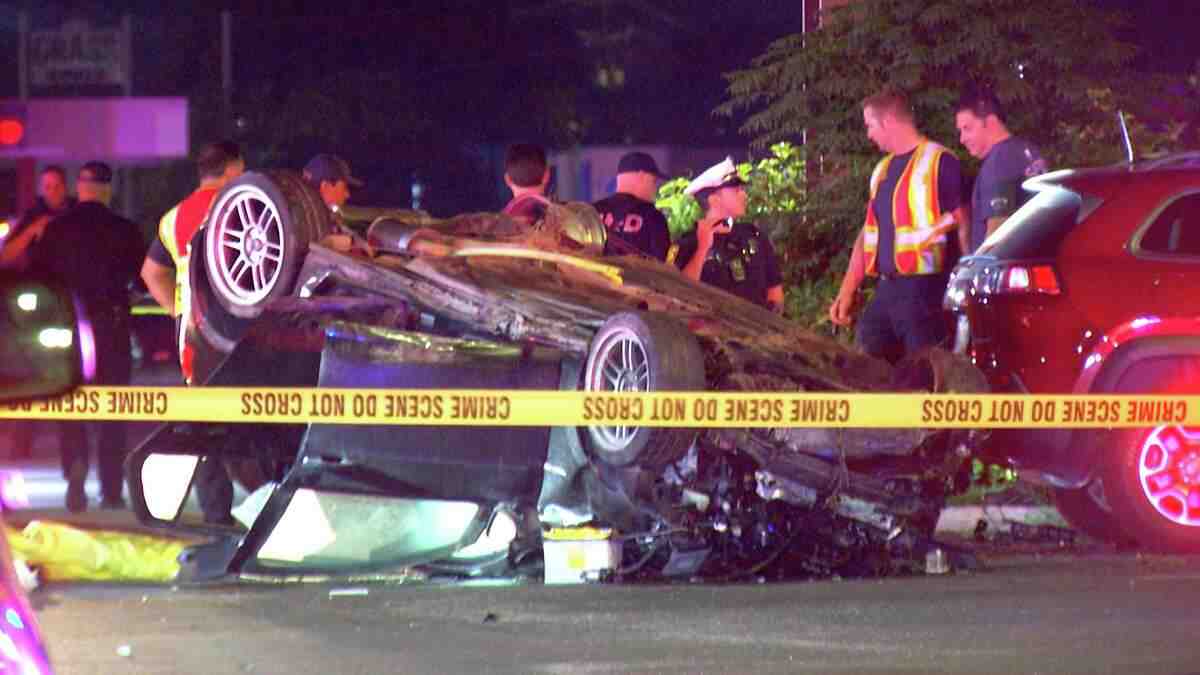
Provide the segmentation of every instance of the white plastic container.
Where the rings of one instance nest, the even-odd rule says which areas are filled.
[[[545,533],[543,539],[544,567],[544,584],[575,584],[598,580],[605,572],[617,569],[621,559],[621,543],[612,540],[612,530],[586,527],[573,528],[557,528]]]

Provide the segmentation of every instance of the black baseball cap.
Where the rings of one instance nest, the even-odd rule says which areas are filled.
[[[668,178],[659,169],[654,158],[646,152],[635,151],[628,153],[621,157],[618,163],[617,174],[642,171],[652,174],[661,179]]]
[[[341,180],[354,187],[363,187],[363,182],[352,175],[349,165],[346,161],[335,155],[322,153],[317,155],[310,160],[303,170],[304,177],[317,186],[322,182],[336,183]]]
[[[111,167],[105,163],[97,161],[89,161],[82,166],[79,171],[76,180],[88,182],[106,184],[111,184],[113,177],[113,171]]]

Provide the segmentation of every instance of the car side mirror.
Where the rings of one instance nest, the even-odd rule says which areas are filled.
[[[18,401],[56,395],[67,391],[83,381],[89,366],[94,370],[95,358],[95,344],[82,308],[67,290],[54,283],[5,272],[0,274],[0,401]]]

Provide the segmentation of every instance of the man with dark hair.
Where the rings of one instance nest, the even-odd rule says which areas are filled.
[[[506,152],[504,181],[514,196],[501,211],[528,228],[544,218],[548,199],[545,194],[550,177],[546,154],[543,148],[535,144],[520,143],[510,146]]]
[[[863,117],[869,139],[887,154],[876,166],[870,180],[870,198],[866,210],[865,223],[854,244],[849,265],[838,294],[828,313],[834,325],[848,326],[859,286],[867,274],[879,278],[874,297],[860,321],[856,337],[858,344],[869,354],[894,360],[905,354],[944,342],[947,333],[940,305],[947,281],[947,241],[945,233],[937,231],[961,205],[961,170],[957,158],[944,147],[925,138],[916,128],[913,113],[906,97],[898,91],[886,90],[862,101]]]
[[[43,168],[39,175],[39,195],[34,205],[20,217],[0,251],[0,267],[21,269],[27,264],[26,253],[30,245],[40,237],[47,223],[52,219],[75,205],[75,200],[68,195],[66,184],[67,180],[64,169],[56,165],[50,165]]]
[[[140,227],[110,210],[112,169],[102,162],[88,162],[79,171],[76,184],[78,204],[49,222],[43,235],[30,250],[30,269],[59,280],[78,294],[93,333],[95,346],[95,374],[88,384],[105,385],[129,385],[131,372],[129,284],[135,277],[143,258],[145,247]],[[122,465],[125,449],[125,429],[120,422],[101,422],[95,424],[103,509],[124,507]],[[62,465],[68,484],[66,504],[70,511],[83,511],[88,503],[83,485],[88,472],[88,435],[83,423],[63,424]]]
[[[244,172],[245,164],[239,145],[230,141],[220,141],[205,145],[198,154],[196,161],[200,182],[196,190],[160,218],[157,236],[142,264],[141,276],[154,299],[177,319],[177,331],[182,331],[190,301],[189,266],[192,239],[201,228],[218,193],[224,186]],[[207,522],[226,524],[231,523],[232,485],[221,462],[206,457],[200,464],[195,477],[198,497]],[[181,333],[179,342],[182,373],[186,381],[191,375],[191,367],[185,358]]]
[[[987,88],[977,87],[969,90],[961,96],[956,107],[955,119],[961,142],[971,155],[983,160],[971,196],[971,216],[965,253],[973,253],[993,231],[1027,199],[1020,186],[1025,179],[1046,172],[1047,165],[1037,148],[1027,140],[1013,136],[1006,126],[1003,109],[994,94]]]
[[[680,238],[672,260],[689,278],[716,286],[777,313],[782,312],[784,296],[778,260],[770,240],[754,225],[735,221],[746,213],[747,197],[744,186],[731,159],[727,159],[706,170],[685,188],[685,193],[693,196],[705,211],[693,230]]]
[[[19,218],[9,236],[0,246],[0,268],[23,269],[28,265],[28,249],[42,234],[49,221],[73,207],[76,201],[68,195],[66,173],[62,167],[48,164],[39,174],[39,195],[34,205]],[[12,429],[11,442],[12,446],[11,459],[29,458],[32,454],[33,432],[33,421],[17,420],[4,424]]]
[[[142,264],[141,277],[154,299],[173,316],[180,317],[187,303],[188,261],[190,254],[190,242],[201,226],[218,191],[231,180],[242,174],[245,164],[239,147],[229,140],[205,145],[196,157],[200,183],[197,189],[165,214],[159,221],[158,234]]]
[[[605,255],[640,255],[665,261],[670,245],[670,235],[666,219],[653,203],[658,190],[658,181],[664,177],[652,156],[643,152],[630,152],[621,157],[618,163],[616,182],[616,193],[594,204],[608,231],[604,251]]]
[[[349,164],[341,158],[335,155],[322,153],[313,157],[304,168],[303,176],[320,194],[323,200],[335,213],[345,205],[351,194],[351,187],[363,187],[363,182],[352,174]]]

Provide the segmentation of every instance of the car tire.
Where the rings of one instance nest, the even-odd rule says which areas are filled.
[[[205,270],[217,300],[229,313],[242,318],[256,318],[267,304],[291,293],[309,243],[318,240],[333,229],[333,216],[317,192],[296,172],[279,170],[247,173],[225,185],[215,198],[205,228]]]
[[[1112,512],[1107,509],[1094,498],[1089,487],[1076,489],[1060,488],[1053,488],[1053,503],[1064,520],[1076,530],[1091,538],[1101,541],[1116,543],[1128,539],[1122,535],[1118,525],[1115,521]]]
[[[643,312],[627,312],[614,315],[606,320],[592,340],[584,372],[584,390],[601,392],[622,392],[701,391],[705,390],[704,357],[696,338],[682,325],[672,319]],[[597,461],[615,467],[638,465],[648,468],[660,467],[677,460],[685,454],[697,435],[696,429],[616,426],[589,426],[584,429],[584,444],[590,456]]]
[[[1160,426],[1152,429],[1128,429],[1113,433],[1113,442],[1104,480],[1113,514],[1123,531],[1137,542],[1142,549],[1163,553],[1200,553],[1200,488],[1194,474],[1188,486],[1180,465],[1200,466],[1200,430],[1174,426]]]
[[[1106,497],[1119,528],[1143,549],[1167,553],[1200,553],[1200,429],[1172,426],[1158,426],[1153,428],[1120,429],[1109,434],[1102,476]],[[1118,383],[1115,391],[1125,394],[1172,392],[1177,393],[1194,393],[1194,385],[1186,385],[1200,377],[1200,360],[1168,356],[1138,361]]]

